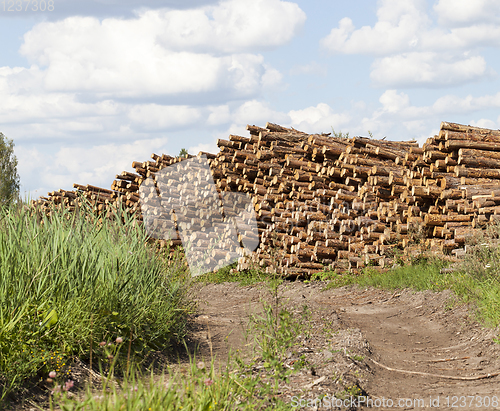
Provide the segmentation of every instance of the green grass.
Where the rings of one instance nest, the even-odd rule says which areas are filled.
[[[106,368],[110,361],[99,342],[112,343],[119,336],[130,350],[122,350],[116,363],[116,370],[124,370],[127,357],[141,361],[152,350],[165,350],[182,339],[185,331],[186,314],[190,307],[185,297],[189,277],[181,265],[166,267],[161,258],[145,245],[145,232],[127,216],[104,218],[102,223],[88,214],[54,211],[50,219],[44,216],[38,219],[31,215],[25,206],[14,209],[1,209],[0,217],[0,400],[16,394],[20,388],[27,388],[42,384],[49,372],[55,370],[71,378],[70,361],[76,356],[88,362],[92,346],[94,366],[99,362]]]
[[[52,397],[51,409],[76,410],[201,410],[290,410],[294,408],[279,398],[279,382],[288,380],[290,375],[307,364],[298,360],[292,369],[283,366],[287,353],[297,342],[297,336],[305,332],[310,313],[304,306],[301,315],[294,315],[278,300],[276,304],[264,304],[264,314],[251,316],[247,338],[251,338],[255,349],[253,360],[244,359],[237,353],[229,354],[228,362],[229,366],[215,370],[213,358],[210,365],[191,357],[190,364],[173,373],[171,368],[160,375],[151,374],[146,378],[139,372],[133,372],[120,379],[113,379],[114,384],[109,384],[106,380],[100,389],[92,389],[88,386],[78,399],[70,398],[66,392],[58,392]],[[262,363],[261,371],[256,373],[256,365]]]
[[[192,359],[190,367],[182,369],[177,372],[167,372],[159,376],[151,374],[148,378],[138,373],[122,381],[119,386],[113,385],[99,391],[93,391],[89,388],[77,399],[68,397],[66,392],[55,394],[52,399],[51,410],[60,409],[69,411],[90,410],[150,410],[154,411],[181,410],[205,411],[216,410],[276,410],[280,411],[295,409],[277,397],[272,387],[258,375],[253,375],[251,370],[239,366],[232,369],[215,370],[213,362],[209,364],[197,362]]]
[[[253,285],[258,283],[271,281],[277,276],[266,273],[256,268],[242,271],[236,271],[237,264],[236,262],[220,269],[215,272],[210,272],[199,276],[196,281],[205,284],[213,283],[218,284],[226,282],[236,282],[243,286]]]
[[[304,319],[310,314],[306,311],[296,319],[286,308],[267,305],[264,315],[252,317],[250,328],[255,339],[256,355],[252,361],[243,360],[236,354],[229,354],[230,365],[223,369],[215,370],[213,361],[207,364],[192,357],[189,366],[181,368],[176,372],[169,370],[160,375],[151,374],[146,378],[139,372],[134,372],[124,379],[114,379],[117,384],[104,384],[100,390],[92,390],[88,385],[86,391],[77,399],[68,397],[66,392],[57,393],[52,398],[51,409],[59,408],[65,410],[185,410],[294,410],[292,406],[286,403],[278,397],[280,381],[286,381],[289,376],[302,366],[298,361],[294,370],[283,367],[286,351],[294,345],[297,336],[304,328]],[[263,370],[260,374],[255,372],[254,366],[259,359],[263,361]]]
[[[162,375],[144,376],[142,364],[150,352],[157,350],[165,351],[185,338],[187,314],[195,308],[188,298],[193,280],[181,257],[172,259],[154,251],[153,247],[145,246],[147,236],[130,215],[116,213],[99,220],[87,210],[71,214],[61,210],[53,210],[50,217],[33,215],[27,207],[0,210],[0,407],[12,405],[12,400],[40,390],[45,391],[53,409],[75,410],[168,409],[206,410],[219,409],[292,409],[276,397],[277,383],[292,372],[286,368],[277,373],[272,370],[283,361],[283,350],[293,344],[296,332],[303,325],[280,305],[266,306],[265,315],[252,318],[257,358],[263,359],[270,377],[252,373],[252,366],[236,355],[231,355],[232,368],[215,371],[212,364],[200,366],[193,358],[191,366],[176,373],[169,370]],[[246,285],[269,280],[275,293],[280,280],[257,270],[233,273],[233,266],[194,279],[215,282],[236,281]],[[77,358],[89,365],[91,354],[94,368],[100,370],[103,385],[70,388],[72,376],[71,362]]]
[[[408,287],[419,291],[428,289],[435,290],[437,286],[436,282],[443,278],[439,271],[448,264],[437,260],[424,260],[416,264],[400,267],[384,272],[380,272],[373,269],[367,268],[363,271],[361,275],[355,275],[351,273],[341,274],[333,274],[327,288],[333,288],[346,285],[357,284],[363,286],[370,286],[388,289],[395,289]]]

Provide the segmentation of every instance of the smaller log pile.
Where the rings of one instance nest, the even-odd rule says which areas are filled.
[[[169,156],[165,154],[161,155],[154,154],[150,157],[154,160],[144,162],[132,161],[132,167],[136,172],[123,171],[115,176],[115,180],[111,183],[111,189],[74,183],[73,187],[77,190],[65,190],[61,189],[48,193],[48,196],[33,200],[31,204],[37,211],[50,216],[54,206],[73,212],[78,209],[90,207],[90,211],[98,215],[107,215],[111,217],[114,211],[125,212],[133,216],[141,223],[142,217],[139,188],[142,183],[161,169],[194,156],[189,155],[184,158]],[[151,238],[151,242],[155,242],[160,247],[173,246],[182,246],[181,240],[177,238],[167,241],[161,238],[158,242]]]
[[[90,205],[91,211],[95,213],[100,213],[106,210],[112,204],[116,202],[119,195],[116,191],[90,185],[83,185],[75,183],[74,186],[77,190],[67,190],[59,189],[53,192],[49,192],[47,197],[42,196],[38,199],[31,202],[33,207],[49,216],[53,213],[52,206],[63,208],[71,212]]]

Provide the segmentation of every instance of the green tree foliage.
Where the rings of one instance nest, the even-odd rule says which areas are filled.
[[[183,158],[187,158],[188,156],[188,151],[184,148],[183,148],[180,150],[179,157]]]
[[[3,133],[0,132],[0,207],[4,206],[8,207],[19,201],[20,180],[17,171],[17,166],[18,162],[16,157],[14,154],[14,142],[5,137]]]

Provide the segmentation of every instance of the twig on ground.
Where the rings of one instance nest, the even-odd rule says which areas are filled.
[[[387,370],[401,373],[419,375],[431,377],[448,379],[457,380],[464,380],[468,381],[484,379],[494,377],[500,375],[500,372],[489,374],[485,374],[477,376],[466,377],[454,376],[450,376],[430,373],[414,371],[410,371],[397,369],[386,366],[372,359],[370,359],[373,363]]]
[[[319,384],[320,383],[326,379],[326,376],[323,376],[315,380],[311,383],[304,386],[303,389],[310,389],[315,385]]]
[[[209,328],[208,318],[206,319],[207,329],[207,333],[209,345],[211,358],[213,361],[213,350],[211,337],[210,326]]]
[[[400,297],[401,296],[400,292],[399,294],[397,289],[389,298],[384,300],[380,301],[382,303],[386,303],[394,298]]]
[[[449,361],[460,360],[469,359],[471,357],[467,356],[465,357],[456,357],[441,359],[433,360],[429,360],[426,362],[434,362],[432,363],[445,362]]]

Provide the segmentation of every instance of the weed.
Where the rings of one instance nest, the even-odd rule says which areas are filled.
[[[195,281],[205,284],[213,283],[218,284],[226,282],[237,282],[243,286],[252,285],[266,281],[272,277],[272,274],[265,273],[261,270],[255,267],[246,270],[240,271],[237,270],[237,264],[236,262],[220,269],[215,272],[210,272],[199,276]]]
[[[345,399],[349,399],[353,397],[357,398],[363,394],[363,390],[356,384],[350,386],[348,386],[341,392],[337,394],[336,393],[336,397],[343,400]]]
[[[345,139],[349,138],[349,132],[345,133],[341,132],[343,131],[336,132],[333,127],[331,127],[332,131],[332,136],[336,138],[340,138]]]
[[[354,354],[356,355],[351,355],[348,357],[358,362],[362,362],[364,359],[364,357],[360,355],[358,355]]]

